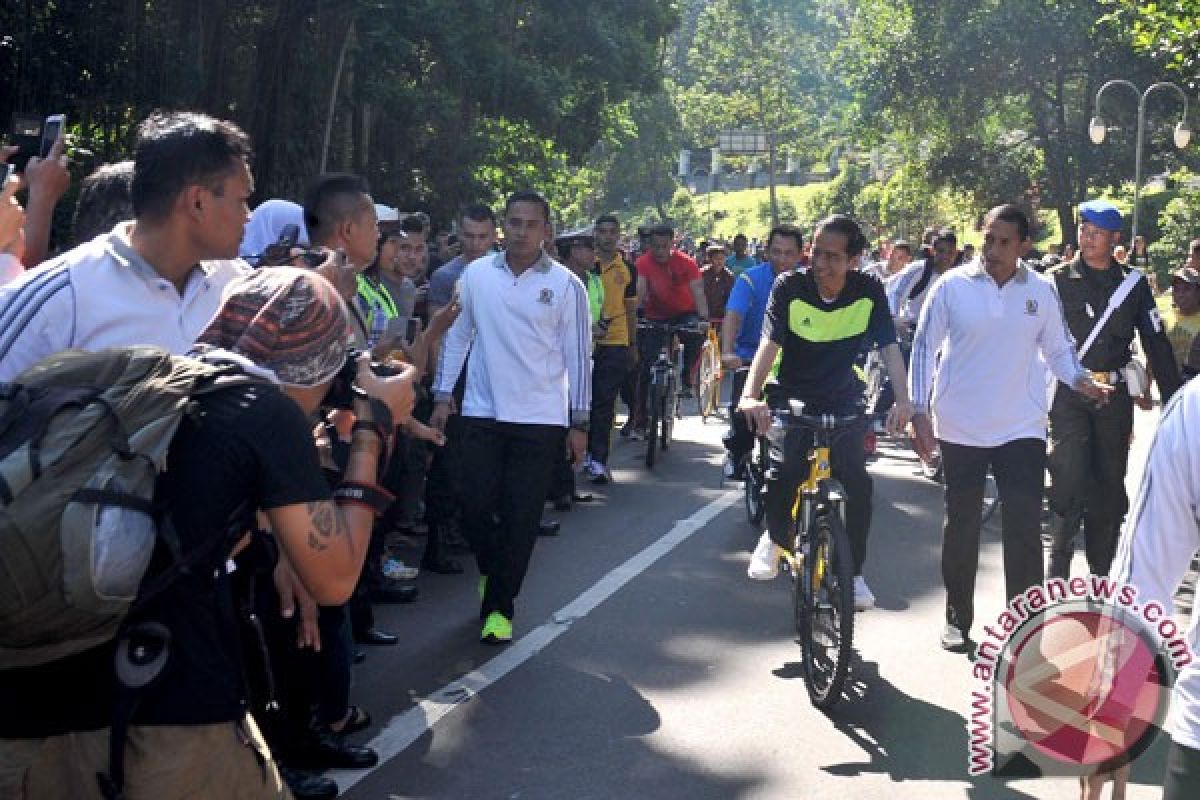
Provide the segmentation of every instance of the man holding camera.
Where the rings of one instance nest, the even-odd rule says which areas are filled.
[[[1135,403],[1145,411],[1153,407],[1148,379],[1132,355],[1133,337],[1138,335],[1164,404],[1180,385],[1179,371],[1151,290],[1141,273],[1119,264],[1111,254],[1121,235],[1122,217],[1117,208],[1105,201],[1089,201],[1080,206],[1078,231],[1079,251],[1075,258],[1046,272],[1057,288],[1071,335],[1079,347],[1090,343],[1080,360],[1096,381],[1114,386],[1108,404],[1098,405],[1078,393],[1058,387],[1050,411],[1050,450],[1048,464],[1052,482],[1049,493],[1051,550],[1046,577],[1068,577],[1075,534],[1082,521],[1085,536],[1087,560],[1092,574],[1107,575],[1114,554],[1121,525],[1129,506],[1124,484]]]
[[[464,524],[481,572],[481,641],[493,644],[511,642],[515,604],[529,563],[558,448],[564,447],[563,432],[570,425],[566,443],[576,464],[584,457],[591,401],[591,343],[588,298],[582,281],[546,254],[542,247],[550,233],[550,204],[538,193],[524,190],[508,197],[503,224],[507,249],[475,262],[460,279],[461,314],[447,334],[434,386],[436,406],[430,423],[442,430],[452,410],[452,393],[470,351],[463,407],[463,472],[473,489],[464,496]]]
[[[131,613],[129,622],[161,625],[169,632],[166,667],[132,702],[113,700],[121,666],[114,640],[43,666],[7,670],[0,678],[0,701],[6,709],[0,728],[0,796],[61,799],[93,796],[109,769],[110,725],[130,723],[123,740],[124,792],[129,797],[177,797],[187,793],[208,797],[280,798],[289,796],[249,713],[235,575],[270,567],[271,548],[240,533],[256,529],[255,511],[265,511],[276,541],[308,591],[321,603],[342,604],[350,594],[361,570],[373,522],[390,498],[376,486],[377,466],[398,422],[407,420],[413,405],[413,369],[391,378],[378,378],[361,362],[354,380],[364,393],[353,400],[357,420],[343,481],[332,493],[321,470],[309,423],[346,363],[350,333],[344,304],[326,281],[308,269],[262,269],[230,285],[223,307],[199,340],[197,355],[210,362],[233,364],[257,379],[200,395],[173,438],[157,491],[171,512],[181,558],[196,559],[197,567],[179,575]],[[144,582],[153,580],[172,563],[161,540]],[[240,562],[238,571],[226,567],[231,556],[253,553],[263,565]],[[143,666],[133,645],[125,669]]]

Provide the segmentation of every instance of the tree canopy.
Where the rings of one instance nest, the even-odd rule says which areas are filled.
[[[665,42],[679,20],[674,2],[619,0],[604,4],[565,3],[554,0],[386,0],[209,0],[199,3],[176,0],[29,0],[0,7],[0,61],[12,91],[0,95],[0,119],[16,111],[67,114],[79,148],[93,151],[99,161],[126,156],[135,122],[155,107],[194,108],[239,122],[256,143],[255,170],[260,196],[293,195],[321,166],[362,172],[382,200],[447,214],[463,202],[494,197],[518,183],[564,192],[574,171],[598,143],[619,134],[628,99],[659,90]],[[503,182],[492,167],[504,163]]]

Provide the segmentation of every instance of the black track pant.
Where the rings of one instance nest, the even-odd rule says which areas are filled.
[[[565,447],[565,430],[562,426],[507,423],[490,419],[463,417],[463,476],[468,490],[464,492],[464,531],[471,544],[481,574],[488,579],[481,607],[481,617],[496,610],[512,620],[515,600],[519,593],[531,558],[558,449]]]
[[[947,590],[946,621],[967,634],[973,622],[975,585],[978,563],[983,500],[987,470],[990,466],[995,476],[1001,508],[1004,569],[1008,599],[1043,581],[1043,572],[1040,521],[1046,453],[1044,440],[1028,438],[1014,440],[995,447],[974,447],[940,441],[945,477],[945,520],[942,559],[942,575]]]

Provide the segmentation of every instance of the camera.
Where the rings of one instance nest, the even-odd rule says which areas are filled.
[[[364,351],[349,347],[345,364],[333,379],[322,405],[327,408],[351,411],[355,397],[365,398],[366,394],[356,383],[359,359]],[[400,374],[400,369],[373,360],[370,364],[371,372],[380,377],[390,377]]]
[[[295,224],[288,224],[283,227],[279,238],[275,243],[268,245],[258,262],[257,266],[261,267],[270,266],[291,266],[296,259],[300,259],[302,264],[310,268],[315,268],[321,265],[327,259],[327,254],[319,251],[307,250],[294,256],[291,251],[297,246],[299,237],[299,226]]]

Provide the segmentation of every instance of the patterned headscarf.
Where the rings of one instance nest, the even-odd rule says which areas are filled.
[[[284,386],[316,387],[331,379],[344,365],[352,336],[344,303],[331,284],[313,271],[287,267],[259,269],[229,284],[219,312],[196,342],[246,357],[258,367],[271,371]]]

